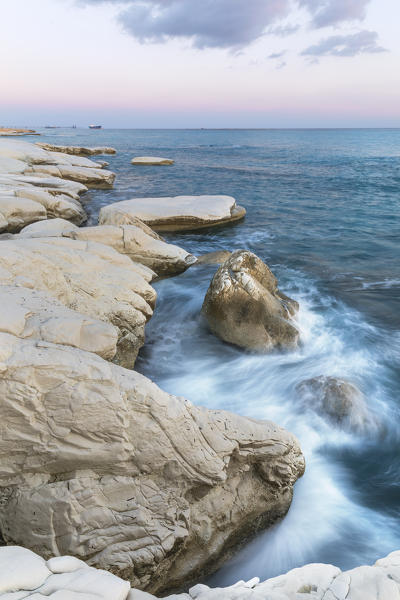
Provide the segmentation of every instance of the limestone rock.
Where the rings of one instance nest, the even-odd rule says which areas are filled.
[[[153,157],[146,156],[142,157],[136,157],[131,160],[132,165],[152,166],[171,165],[174,165],[174,160],[166,158],[158,157]]]
[[[64,345],[72,346],[96,353],[106,359],[111,360],[115,356],[117,348],[118,332],[117,328],[110,324],[97,319],[89,318],[73,310],[69,309],[46,293],[40,292],[23,287],[0,285],[0,332],[10,333],[18,337],[23,338],[42,340]]]
[[[10,128],[0,127],[0,136],[14,136],[35,135],[41,135],[38,133],[34,130],[28,129],[14,128]]]
[[[75,231],[79,230],[79,228],[68,220],[60,218],[54,218],[52,219],[47,219],[43,221],[39,221],[31,224],[23,228],[19,233],[19,237],[27,238],[48,237],[69,237],[69,234]]]
[[[100,212],[99,219],[99,224],[120,225],[131,224],[134,219],[139,219],[157,231],[167,231],[190,230],[223,224],[243,218],[246,212],[244,208],[237,206],[234,198],[227,196],[177,196],[177,197],[147,198],[138,198],[119,202],[103,207]]]
[[[116,149],[109,147],[91,147],[69,146],[63,146],[55,145],[47,143],[43,143],[37,142],[36,145],[47,151],[54,151],[76,156],[85,156],[107,154],[116,154]]]
[[[103,189],[108,189],[112,187],[115,179],[115,173],[99,168],[80,167],[67,164],[58,163],[57,165],[33,165],[30,169],[26,169],[23,173],[41,173],[52,176],[81,183],[90,188]]]
[[[157,294],[148,282],[156,275],[145,266],[132,262],[129,258],[102,244],[74,240],[66,238],[47,238],[17,239],[0,241],[0,284],[17,285],[40,291],[44,291],[66,306],[92,318],[111,323],[118,328],[118,345],[115,360],[121,364],[133,366],[139,349],[144,344],[144,328],[147,321],[151,316]]]
[[[83,241],[93,241],[112,247],[120,253],[125,254],[135,262],[146,266],[159,276],[166,276],[175,275],[184,271],[196,261],[195,257],[179,247],[165,242],[153,231],[143,223],[136,222],[135,225],[115,226],[100,226],[79,228],[68,221],[61,219],[53,219],[34,223],[24,228],[20,233],[20,237],[28,238],[41,237],[54,237],[61,236]]]
[[[0,471],[0,529],[6,542],[25,545],[48,559],[55,554],[70,554],[130,579],[137,586],[153,590],[182,584],[201,573],[213,571],[236,544],[259,528],[271,524],[286,513],[291,501],[293,484],[304,470],[304,462],[296,438],[269,421],[257,421],[225,412],[200,408],[183,399],[168,395],[143,376],[105,361],[94,354],[65,346],[19,338],[3,332],[0,336]]]
[[[189,593],[168,595],[165,600],[304,600],[400,600],[400,551],[396,551],[377,561],[374,566],[363,566],[344,572],[330,564],[310,564],[261,583],[257,577],[249,581],[239,581],[233,585],[223,588],[212,588],[203,584],[197,584],[189,589]],[[77,561],[73,557],[65,556],[51,559],[46,563],[47,571],[43,568],[43,559],[21,547],[0,547],[0,564],[6,566],[0,576],[0,595],[2,584],[7,590],[15,586],[16,592],[1,596],[5,600],[18,600],[26,598],[47,598],[49,592],[54,592],[62,600],[157,600],[152,594],[135,589],[129,589],[125,582],[109,573],[91,568],[81,561]],[[61,572],[69,575],[62,577],[53,576]],[[63,567],[62,571],[57,570],[60,563]],[[38,581],[39,587],[31,588]],[[34,590],[35,594],[31,596],[30,590]]]
[[[325,415],[328,420],[337,425],[341,425],[345,428],[358,431],[369,430],[377,425],[368,410],[365,399],[361,391],[353,384],[347,380],[335,377],[327,376],[318,376],[301,382],[295,387],[298,393],[301,401],[305,407],[311,408],[320,415]]]
[[[65,218],[79,225],[86,220],[86,215],[79,201],[79,195],[86,191],[89,187],[108,188],[113,185],[115,174],[102,168],[103,164],[96,163],[84,157],[70,155],[57,152],[49,152],[31,143],[2,139],[0,143],[0,231],[16,232],[30,223],[48,218]]]
[[[179,247],[172,244],[168,244],[159,238],[149,234],[136,225],[129,225],[117,226],[106,225],[102,226],[81,228],[68,233],[68,236],[74,239],[96,241],[113,247],[119,252],[128,256],[134,261],[145,265],[160,276],[169,276],[183,272],[196,261],[195,257]]]
[[[276,278],[265,264],[253,253],[239,249],[218,269],[211,282],[203,303],[202,312],[212,332],[223,340],[247,349],[266,352],[274,348],[293,348],[297,344],[299,333],[290,320],[298,308],[298,304],[278,290]]]

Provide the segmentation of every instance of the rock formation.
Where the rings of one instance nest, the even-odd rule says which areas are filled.
[[[117,351],[118,329],[109,323],[96,319],[88,317],[66,307],[48,294],[20,286],[14,286],[0,285],[0,332],[9,333],[24,339],[30,339],[41,340],[75,347],[95,353],[104,358],[109,360],[113,359]]]
[[[147,166],[153,166],[172,165],[174,164],[174,160],[166,158],[158,157],[146,157],[136,157],[131,160],[132,165]]]
[[[239,541],[284,516],[290,505],[294,482],[303,472],[305,463],[295,437],[270,422],[257,421],[222,411],[202,409],[181,398],[168,395],[145,377],[105,361],[93,353],[30,338],[21,339],[8,333],[0,333],[0,465],[0,529],[5,542],[24,545],[48,559],[55,554],[70,554],[130,579],[135,586],[155,591],[182,584],[215,569]]]
[[[219,225],[238,220],[244,217],[246,212],[244,208],[236,205],[235,199],[229,196],[179,196],[175,197],[147,198],[138,198],[114,203],[102,208],[99,217],[99,224],[118,225],[131,224],[135,219],[139,219],[157,231],[169,231],[190,230]]]
[[[194,585],[187,593],[168,595],[165,600],[379,600],[400,600],[400,551],[396,551],[381,559],[372,566],[362,566],[342,573],[339,568],[328,564],[310,564],[261,583],[257,577],[247,581],[239,581],[230,587],[213,589],[203,584]],[[92,568],[76,558],[69,556],[54,557],[46,561],[32,552],[21,547],[2,547],[0,553],[0,598],[20,600],[30,597],[33,590],[35,600],[49,598],[71,600],[157,600],[152,594],[129,588],[129,583],[107,572]]]
[[[79,195],[87,191],[88,187],[108,188],[112,186],[115,177],[114,173],[102,169],[102,165],[79,156],[73,156],[57,152],[48,152],[34,144],[19,141],[0,139],[0,231],[16,232],[31,223],[49,218],[61,217],[80,225],[86,219],[86,215],[79,201]]]
[[[378,425],[369,412],[362,392],[351,382],[340,378],[328,376],[318,376],[301,382],[295,387],[300,399],[304,406],[310,408],[320,415],[325,417],[334,424],[339,425],[347,429],[358,431],[363,431],[373,429]]]
[[[92,318],[110,323],[117,328],[118,336],[117,353],[114,360],[125,366],[133,366],[138,352],[144,341],[144,328],[147,320],[151,317],[156,297],[156,293],[149,283],[155,274],[145,266],[132,262],[128,257],[121,255],[112,248],[100,244],[63,238],[51,238],[21,239],[17,239],[0,241],[0,284],[21,286],[38,291],[44,291],[67,307]]]
[[[38,142],[35,144],[45,150],[53,152],[59,152],[71,155],[80,156],[86,156],[106,154],[116,154],[116,149],[109,147],[91,147],[69,146],[55,145],[47,143]]]
[[[184,271],[190,266],[196,262],[196,258],[181,248],[172,244],[167,243],[150,228],[137,219],[134,225],[114,226],[109,225],[79,228],[63,219],[53,219],[30,224],[20,232],[19,237],[29,238],[44,237],[54,237],[61,236],[83,241],[93,241],[112,247],[120,253],[129,256],[133,261],[147,266],[159,276],[168,276],[175,275]]]
[[[212,280],[204,300],[202,312],[212,332],[223,340],[247,349],[266,352],[274,348],[293,348],[297,344],[299,332],[290,320],[298,308],[298,304],[278,290],[276,278],[267,266],[253,253],[239,249],[219,268]]]

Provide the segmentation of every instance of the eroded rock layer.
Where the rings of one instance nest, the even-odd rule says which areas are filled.
[[[361,566],[342,573],[339,568],[328,564],[310,564],[261,583],[257,577],[247,581],[239,581],[230,587],[213,589],[201,583],[190,588],[188,593],[176,594],[165,596],[169,600],[400,600],[400,551],[396,551],[381,559],[372,566]],[[67,556],[54,557],[46,561],[23,547],[0,547],[0,597],[6,600],[22,600],[32,596],[36,600],[50,598],[64,600],[157,600],[154,595],[136,589],[129,589],[129,583],[107,572],[91,568],[83,562],[73,557]]]
[[[0,337],[0,529],[6,542],[23,545],[48,558],[55,554],[70,554],[129,579],[136,586],[154,591],[182,584],[215,569],[243,538],[283,516],[290,507],[293,484],[304,470],[304,461],[296,439],[286,431],[267,421],[257,421],[225,412],[202,409],[181,398],[168,395],[145,377],[105,361],[91,352],[2,333]]]

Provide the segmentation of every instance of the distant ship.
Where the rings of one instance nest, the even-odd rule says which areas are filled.
[[[103,127],[100,125],[89,125],[89,128],[92,129],[100,129]]]

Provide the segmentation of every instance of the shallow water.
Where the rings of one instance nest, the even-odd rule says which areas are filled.
[[[178,277],[156,283],[158,298],[156,313],[147,326],[147,341],[136,367],[170,393],[183,395],[198,405],[228,409],[248,416],[273,420],[298,435],[307,463],[306,475],[296,484],[293,504],[286,518],[249,544],[211,579],[213,584],[229,584],[240,578],[269,577],[308,562],[331,562],[344,569],[370,562],[400,547],[400,429],[399,425],[400,355],[400,130],[280,130],[228,131],[117,130],[88,131],[78,130],[43,130],[43,140],[62,144],[113,145],[119,154],[105,158],[119,175],[113,191],[92,191],[84,197],[91,223],[95,223],[100,205],[137,196],[218,193],[233,195],[247,210],[246,220],[233,226],[194,233],[170,234],[167,238],[197,255],[220,249],[248,248],[265,260],[277,276],[281,290],[301,303],[297,322],[302,334],[302,346],[294,352],[255,356],[222,343],[208,332],[198,313],[215,267],[197,266]],[[364,391],[372,418],[378,425],[359,435],[341,430],[300,404],[294,388],[301,380],[323,374],[349,378]],[[176,159],[176,166],[134,168],[129,163],[133,155],[160,155]]]

